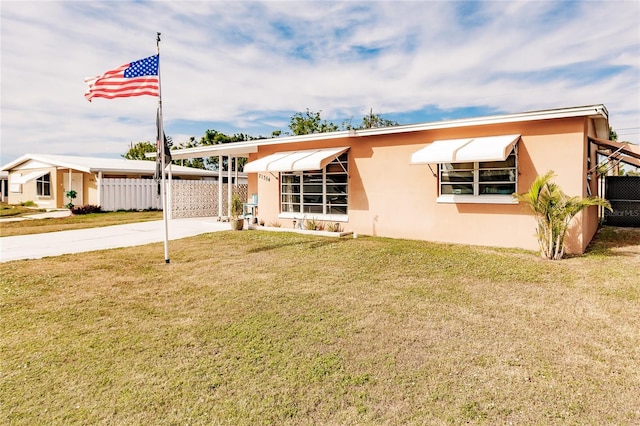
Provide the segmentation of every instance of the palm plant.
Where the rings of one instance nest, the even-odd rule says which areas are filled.
[[[232,229],[238,230],[242,230],[244,221],[241,217],[243,213],[243,204],[238,193],[234,193],[232,197],[230,208],[231,208],[231,215]]]
[[[543,175],[538,176],[525,194],[512,194],[517,200],[526,204],[533,212],[537,221],[537,236],[542,256],[547,259],[558,260],[564,256],[565,248],[565,239],[568,233],[569,225],[574,216],[588,206],[601,206],[611,210],[611,206],[608,201],[599,197],[589,197],[585,198],[577,196],[569,197],[551,179],[555,176],[552,170]]]

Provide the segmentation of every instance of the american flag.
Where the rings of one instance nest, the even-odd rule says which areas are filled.
[[[85,97],[89,102],[95,97],[111,99],[122,97],[128,97],[146,95],[155,96],[159,96],[159,55],[155,55],[149,57],[125,64],[112,70],[110,70],[99,76],[85,78],[85,82],[89,85],[89,89],[85,93]]]

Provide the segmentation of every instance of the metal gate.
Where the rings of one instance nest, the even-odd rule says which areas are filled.
[[[640,176],[605,176],[605,197],[611,204],[613,211],[605,210],[605,224],[613,226],[628,227],[640,227]]]

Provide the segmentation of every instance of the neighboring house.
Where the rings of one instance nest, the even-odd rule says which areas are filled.
[[[1,167],[3,171],[7,172],[9,185],[7,201],[12,204],[33,200],[41,208],[62,208],[71,201],[64,196],[71,188],[78,193],[73,205],[102,205],[102,181],[110,179],[153,179],[156,166],[154,161],[98,158],[55,155],[43,155],[27,154]],[[182,180],[217,180],[219,173],[200,169],[171,165],[172,178]]]
[[[570,196],[598,195],[597,153],[610,148],[608,113],[603,104],[475,118],[259,140],[172,151],[173,159],[212,156],[249,157],[244,169],[249,175],[249,194],[258,193],[258,217],[267,223],[280,222],[285,228],[308,219],[341,223],[344,230],[366,235],[537,250],[538,245],[535,233],[536,223],[530,211],[515,201],[511,194],[526,192],[537,176],[552,170],[556,173],[555,182]],[[567,253],[583,253],[600,225],[598,207],[585,210],[574,219],[567,246]],[[617,151],[631,162],[640,154],[633,146]]]

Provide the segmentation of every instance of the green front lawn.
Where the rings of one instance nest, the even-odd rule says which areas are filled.
[[[0,264],[0,423],[13,425],[56,424],[250,425],[425,424],[639,424],[640,354],[640,238],[623,230],[597,240],[591,254],[555,262],[543,261],[533,252],[365,237],[339,239],[260,231],[222,232],[170,242],[171,264],[164,264],[162,244]]]
[[[162,211],[121,211],[117,212],[112,212],[94,213],[83,215],[76,215],[60,218],[32,219],[17,221],[4,222],[0,221],[0,237],[31,234],[98,227],[123,224],[162,219]]]
[[[0,205],[0,218],[10,218],[26,216],[27,215],[40,213],[46,211],[45,209],[41,209],[36,207],[34,203],[14,204],[9,204],[2,202]]]

